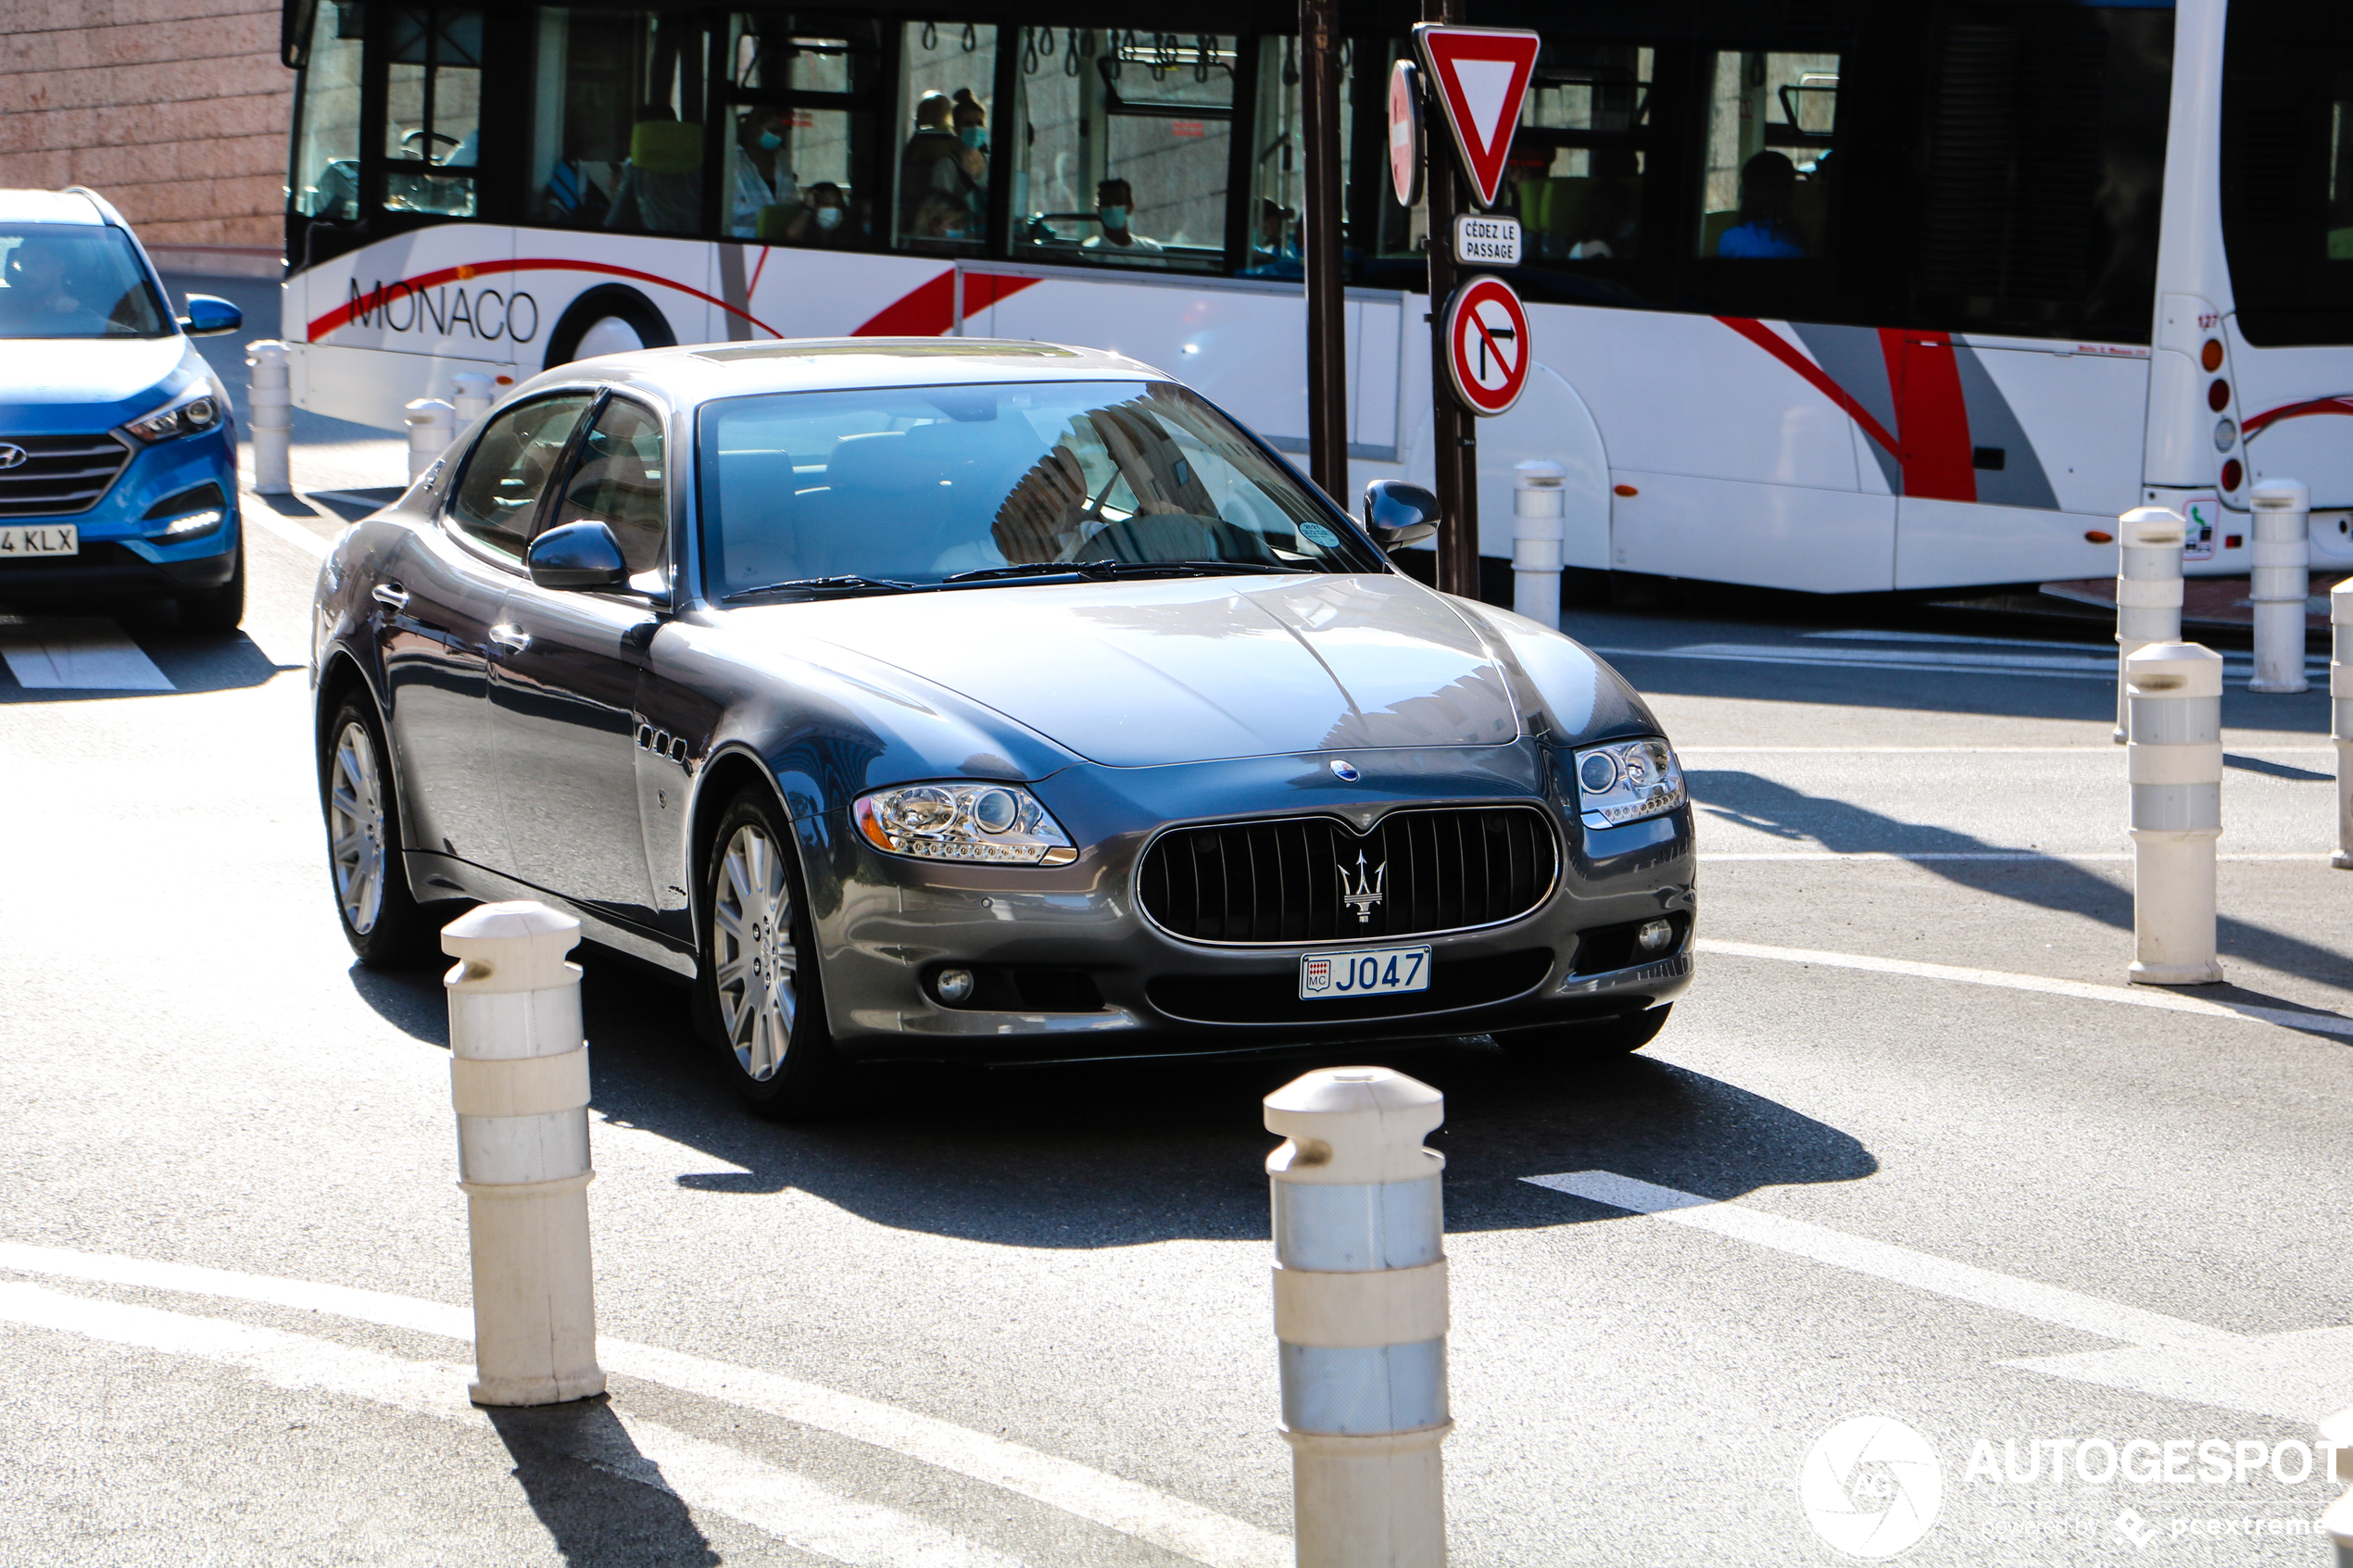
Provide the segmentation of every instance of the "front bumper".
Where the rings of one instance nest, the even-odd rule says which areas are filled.
[[[1579,825],[1562,766],[1538,746],[1487,749],[1477,767],[1440,773],[1433,754],[1403,754],[1364,764],[1365,782],[1346,789],[1345,809],[1520,801],[1543,807],[1558,829],[1562,872],[1549,897],[1520,919],[1474,931],[1302,945],[1235,947],[1176,939],[1145,918],[1133,887],[1138,854],[1162,822],[1316,811],[1302,790],[1338,790],[1321,756],[1144,770],[1076,769],[1032,787],[1088,849],[1072,866],[1051,869],[914,862],[872,850],[841,813],[802,822],[804,864],[833,885],[812,891],[828,1018],[840,1047],[851,1057],[1004,1062],[1179,1054],[1284,1051],[1350,1043],[1466,1035],[1624,1015],[1674,1001],[1691,984],[1695,894],[1690,809],[1599,834]],[[1296,986],[1302,956],[1427,943],[1432,951],[1428,991],[1346,1000],[1300,999]],[[955,1007],[938,1000],[933,981],[944,967],[970,969],[979,977],[972,997]],[[1630,930],[1664,915],[1675,931],[1665,952],[1636,956]]]
[[[234,430],[225,422],[215,430],[139,449],[130,458],[106,495],[85,511],[54,516],[6,516],[0,523],[29,526],[70,525],[79,532],[77,555],[0,559],[0,604],[29,606],[71,599],[106,599],[195,594],[224,587],[234,574],[241,534]],[[169,541],[158,537],[175,516],[202,508],[221,511],[221,523],[197,534]],[[167,516],[150,516],[161,504],[208,485],[217,487],[221,500],[217,509],[198,506],[167,508]]]

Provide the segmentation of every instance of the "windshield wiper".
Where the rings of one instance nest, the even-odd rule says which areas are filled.
[[[1312,569],[1274,563],[1231,560],[1193,560],[1140,562],[1100,559],[1058,562],[1038,562],[953,573],[942,580],[949,584],[1026,578],[1069,576],[1100,579],[1156,575],[1209,575],[1227,573],[1273,574],[1312,573]]]
[[[786,593],[819,593],[823,594],[885,593],[919,591],[925,585],[858,575],[834,575],[780,582],[724,595],[723,603]]]

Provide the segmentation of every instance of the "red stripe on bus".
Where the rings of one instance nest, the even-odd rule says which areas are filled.
[[[1826,371],[1790,343],[1755,320],[1718,317],[1717,320],[1767,351],[1847,413],[1879,445],[1900,458],[1901,449],[1895,438]]]
[[[955,270],[937,275],[891,304],[854,330],[851,336],[939,336],[950,332],[955,326]],[[966,316],[1029,287],[1041,280],[1035,278],[967,271],[963,282],[963,304]]]
[[[1906,495],[1967,502],[1976,501],[1975,471],[1966,402],[1958,375],[1957,355],[1948,333],[1881,328],[1881,334],[1896,393],[1902,445],[1898,454]]]
[[[784,335],[744,310],[686,284],[650,273],[601,263],[558,258],[522,258],[480,262],[447,268],[379,285],[369,293],[310,321],[307,340],[312,342],[349,323],[355,313],[363,309],[371,315],[382,309],[390,292],[398,288],[417,293],[451,282],[502,273],[530,270],[575,271],[623,278],[673,290],[717,307],[779,339]]]
[[[2353,395],[2338,395],[2284,406],[2249,417],[2244,422],[2242,428],[2245,436],[2251,437],[2272,423],[2286,420],[2315,415],[2353,415]]]

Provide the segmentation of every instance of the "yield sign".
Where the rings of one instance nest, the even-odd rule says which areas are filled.
[[[1525,386],[1531,357],[1527,316],[1519,298],[1507,283],[1493,276],[1478,276],[1458,288],[1448,304],[1444,324],[1448,366],[1458,396],[1472,412],[1480,416],[1498,416],[1513,408]]]
[[[1425,24],[1415,28],[1416,40],[1481,206],[1494,205],[1525,94],[1541,44],[1535,31]]]

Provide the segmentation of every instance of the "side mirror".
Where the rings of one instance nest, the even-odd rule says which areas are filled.
[[[624,558],[611,530],[602,521],[582,521],[545,531],[530,543],[525,558],[531,579],[537,586],[566,590],[611,588],[625,585],[630,574]]]
[[[1439,499],[1427,488],[1402,482],[1382,480],[1367,484],[1364,504],[1364,521],[1368,533],[1385,550],[1417,543],[1436,535],[1441,521]]]
[[[190,336],[220,335],[239,331],[243,325],[242,310],[236,306],[220,297],[199,295],[186,295],[186,314],[180,318],[178,325]]]

